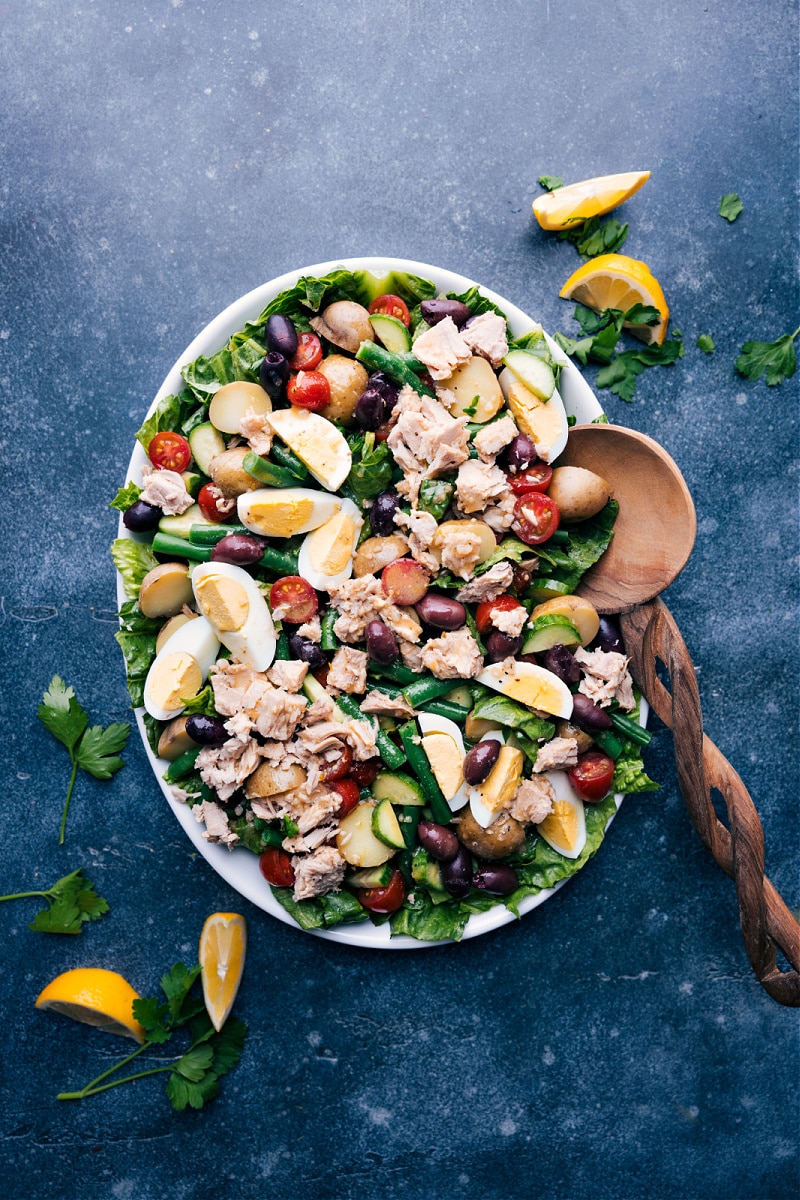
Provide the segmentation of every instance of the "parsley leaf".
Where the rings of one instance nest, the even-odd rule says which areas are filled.
[[[713,338],[708,334],[702,334],[697,339],[696,346],[705,353],[710,355],[715,351],[716,347]]]
[[[796,358],[794,341],[800,332],[800,326],[793,333],[784,335],[772,342],[748,341],[742,347],[742,352],[735,362],[735,367],[738,373],[749,380],[756,381],[766,370],[766,382],[769,387],[779,385],[795,374]]]
[[[637,378],[646,368],[658,365],[669,366],[684,354],[683,341],[675,337],[659,346],[642,344],[635,349],[618,351],[617,347],[625,324],[652,325],[659,321],[660,315],[656,307],[637,304],[624,312],[610,308],[597,313],[583,305],[577,305],[574,314],[584,335],[581,339],[571,339],[560,333],[555,333],[555,340],[567,354],[578,359],[584,365],[592,361],[601,365],[595,380],[599,388],[607,388],[625,402],[632,402],[635,391]]]
[[[558,176],[552,176],[544,175],[539,177],[537,181],[541,187],[547,191],[553,191],[563,187],[563,178]]]
[[[108,902],[94,892],[94,886],[80,868],[58,880],[49,889],[23,892],[0,896],[0,901],[32,897],[44,897],[49,904],[38,913],[28,927],[33,931],[66,934],[80,934],[85,922],[97,920],[109,910]]]
[[[731,223],[736,220],[743,210],[744,207],[738,194],[734,193],[730,193],[722,196],[719,207],[719,215],[727,220]]]
[[[108,779],[125,764],[117,752],[124,748],[130,732],[130,723],[113,723],[104,729],[100,726],[88,727],[88,715],[76,699],[74,689],[56,675],[51,681],[38,710],[38,717],[48,730],[69,752],[72,768],[61,820],[59,843],[64,844],[67,817],[78,768],[99,779]]]
[[[575,246],[584,261],[603,254],[619,252],[627,238],[629,227],[628,223],[622,224],[614,217],[602,222],[598,216],[590,218],[577,227],[559,231],[559,240],[567,241]]]

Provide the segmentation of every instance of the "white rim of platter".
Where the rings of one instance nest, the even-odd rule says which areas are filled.
[[[258,857],[246,848],[229,849],[203,839],[203,829],[188,806],[175,800],[162,777],[168,765],[150,750],[141,708],[136,710],[136,720],[147,758],[169,806],[197,851],[230,886],[259,908],[298,931],[343,944],[367,949],[418,950],[453,943],[449,941],[422,941],[404,935],[391,937],[388,923],[377,926],[368,921],[321,930],[302,930],[276,900],[259,870]],[[181,354],[161,385],[148,411],[148,416],[165,396],[179,392],[183,386],[180,368],[201,355],[211,355],[223,346],[230,336],[250,321],[255,321],[269,302],[279,294],[295,285],[302,276],[320,277],[341,266],[352,271],[366,270],[380,278],[392,271],[411,273],[433,281],[439,292],[464,292],[476,284],[473,280],[440,267],[398,258],[366,257],[333,260],[289,272],[258,287],[236,300],[205,326]],[[590,423],[604,411],[581,373],[548,336],[548,343],[563,366],[558,388],[567,412],[579,424]],[[462,940],[480,936],[518,919],[501,903],[488,911],[470,916]],[[518,337],[538,326],[536,322],[515,305],[483,284],[477,284],[483,294],[505,312],[513,335]],[[522,901],[520,911],[524,915],[541,905],[566,883],[569,878]],[[149,460],[137,442],[128,467],[127,480],[140,481],[142,468]],[[120,606],[126,600],[121,579],[117,575],[117,598]],[[136,537],[125,528],[120,517],[118,537]],[[640,718],[646,724],[648,709],[643,699]],[[624,796],[616,795],[615,800],[618,811]]]

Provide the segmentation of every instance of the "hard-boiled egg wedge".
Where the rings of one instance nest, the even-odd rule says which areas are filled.
[[[502,662],[493,664],[483,670],[477,677],[477,681],[523,704],[561,718],[568,718],[572,715],[573,699],[568,687],[553,673],[534,664],[521,662],[511,659],[507,659]]]
[[[545,401],[539,400],[506,366],[498,377],[508,407],[520,430],[532,438],[535,444],[537,455],[546,462],[552,462],[565,448],[568,435],[568,424],[563,402],[557,390]]]
[[[321,491],[297,487],[284,489],[262,488],[240,495],[237,502],[237,511],[240,522],[256,534],[269,537],[289,537],[314,530],[334,516],[340,506],[340,499]]]
[[[463,774],[463,764],[465,753],[463,737],[460,729],[452,720],[424,712],[419,714],[418,721],[422,735],[422,746],[437,782],[452,811],[458,811],[466,805],[469,799],[468,790]]]
[[[202,616],[184,623],[167,639],[150,667],[145,683],[143,700],[146,711],[155,719],[165,721],[177,716],[185,706],[185,702],[200,692],[219,650],[220,642],[209,621]]]
[[[352,463],[352,455],[344,435],[328,420],[317,413],[294,407],[273,412],[266,419],[277,436],[289,446],[323,487],[332,492],[339,489],[349,474]]]
[[[360,531],[363,524],[363,518],[358,508],[352,501],[345,499],[337,502],[340,506],[337,512],[320,526],[307,535],[301,546],[298,557],[298,573],[317,590],[329,590],[351,577],[353,566],[353,558]]]
[[[197,565],[192,572],[192,584],[196,602],[222,643],[230,650],[235,660],[257,671],[265,671],[273,661],[276,648],[276,639],[272,618],[265,598],[255,581],[242,567],[222,562],[209,562]]]
[[[551,847],[569,859],[577,859],[585,847],[586,839],[585,814],[583,802],[571,786],[567,772],[561,771],[546,772],[546,777],[553,787],[556,797],[553,804],[553,810],[537,827],[538,832]]]

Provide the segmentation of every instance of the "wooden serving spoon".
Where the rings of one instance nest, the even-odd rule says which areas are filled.
[[[696,517],[692,497],[677,465],[658,443],[637,432],[610,424],[574,426],[559,464],[586,467],[605,479],[620,507],[611,545],[600,561],[587,572],[577,590],[603,614],[618,614],[633,677],[652,708],[673,733],[679,785],[693,824],[714,859],[736,883],[740,922],[746,951],[758,979],[771,997],[787,1006],[800,1006],[800,925],[764,872],[764,833],[752,799],[732,766],[704,732],[697,680],[690,655],[671,614],[658,596],[686,566],[696,538]],[[711,798],[712,789],[720,794],[727,810],[729,829],[718,819]],[[776,960],[777,947],[794,969],[782,971]],[[659,662],[669,674],[669,688],[658,678]]]

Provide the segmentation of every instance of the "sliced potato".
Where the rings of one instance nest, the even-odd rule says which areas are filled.
[[[465,721],[464,731],[466,736],[469,741],[480,741],[486,733],[493,731],[501,730],[503,727],[500,723],[486,719],[480,718],[476,718],[471,711]]]
[[[397,851],[393,848],[386,845],[377,838],[372,831],[372,817],[376,807],[374,803],[368,801],[360,803],[345,817],[340,821],[336,841],[337,847],[348,864],[358,867],[374,867],[388,861]]]
[[[168,562],[155,567],[144,577],[140,589],[138,602],[140,609],[145,616],[153,618],[170,617],[180,613],[184,605],[188,605],[193,599],[193,592],[187,564],[180,562]]]
[[[489,362],[484,357],[474,356],[456,368],[452,375],[441,381],[440,386],[455,395],[457,401],[450,410],[452,417],[463,416],[469,407],[470,412],[466,414],[472,422],[483,423],[491,419],[503,407],[504,399],[499,382]],[[477,403],[473,412],[472,407],[477,397]]]
[[[562,522],[568,523],[586,520],[600,512],[610,497],[610,486],[602,477],[587,469],[577,466],[562,466],[554,469],[548,491],[549,496],[557,504]]]
[[[318,317],[311,318],[310,323],[315,332],[333,344],[355,355],[362,341],[374,341],[374,334],[367,309],[355,301],[341,300],[328,305]]]
[[[262,762],[259,766],[248,778],[245,783],[245,793],[248,798],[266,798],[290,791],[303,785],[307,779],[307,772],[298,764],[289,764],[285,766],[277,767],[267,762]]]
[[[403,557],[408,552],[408,539],[400,533],[382,537],[376,536],[366,539],[357,550],[353,562],[353,576],[358,577],[371,574],[376,574],[391,563]]]
[[[163,730],[158,741],[157,751],[159,756],[168,761],[174,761],[183,754],[197,747],[197,743],[186,733],[186,717],[180,716],[170,722]]]
[[[267,392],[258,384],[241,380],[236,380],[222,386],[213,396],[209,404],[208,417],[214,427],[222,432],[233,434],[239,433],[241,420],[251,408],[260,416],[272,412],[272,402]]]
[[[587,599],[574,595],[565,595],[548,600],[534,607],[531,613],[531,622],[535,621],[538,617],[548,614],[556,614],[567,618],[577,629],[581,637],[581,645],[586,645],[595,638],[599,629],[600,619],[596,609]]]
[[[367,386],[369,376],[365,368],[356,360],[337,354],[332,354],[322,360],[316,370],[326,377],[330,386],[331,400],[321,411],[321,415],[330,420],[338,420],[346,424],[352,420],[358,400]]]
[[[467,519],[456,521],[448,521],[440,525],[432,541],[430,549],[437,558],[441,559],[441,552],[449,537],[468,531],[476,533],[480,538],[479,562],[483,562],[494,554],[497,548],[497,540],[494,532],[486,522],[476,519]]]
[[[249,445],[242,445],[227,450],[213,458],[209,465],[209,472],[213,481],[225,497],[233,499],[250,491],[256,490],[263,486],[260,482],[243,469],[242,463],[244,458],[250,451]]]
[[[523,825],[506,813],[501,814],[486,828],[481,828],[468,806],[457,819],[458,831],[458,838],[466,848],[481,858],[494,860],[506,857],[518,849],[525,842],[525,831]]]
[[[196,614],[191,614],[180,612],[174,616],[170,617],[160,629],[156,641],[156,654],[158,654],[171,636],[180,628],[190,620],[195,618]]]

